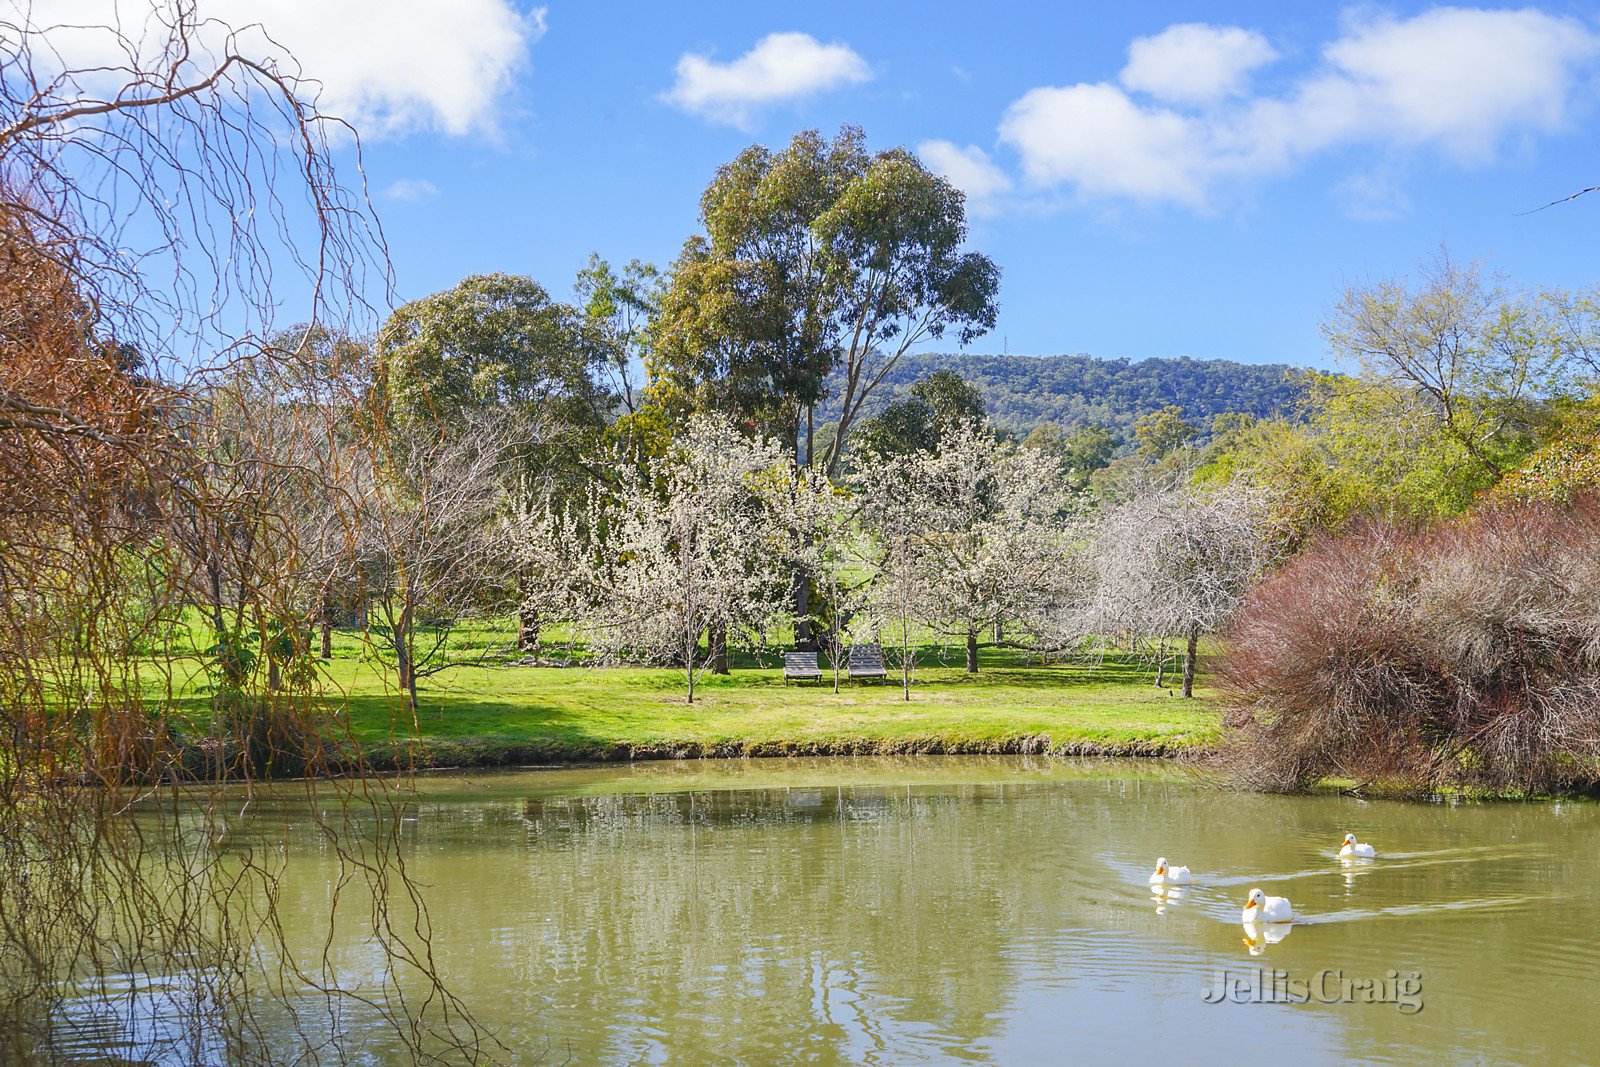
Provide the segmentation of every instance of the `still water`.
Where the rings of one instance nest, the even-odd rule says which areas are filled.
[[[1600,804],[1433,804],[1238,795],[1151,762],[922,757],[901,759],[711,761],[422,779],[406,802],[409,861],[430,902],[439,967],[518,1058],[586,1064],[837,1064],[1145,1062],[1579,1063],[1599,1061]],[[291,857],[284,904],[312,913],[329,894],[333,867],[310,845]],[[1240,908],[1254,886],[1291,899],[1302,920],[1266,934],[1241,927]],[[1191,868],[1196,882],[1179,894],[1153,895],[1146,882],[1158,855]],[[1349,866],[1333,858],[1347,830],[1376,845],[1378,860]],[[1310,1003],[1256,1003],[1293,990],[1308,984]],[[349,944],[334,953],[359,971],[364,946]]]

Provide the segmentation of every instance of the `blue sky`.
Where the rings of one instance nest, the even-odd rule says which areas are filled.
[[[519,5],[512,0],[348,0],[333,7],[290,0],[214,0],[257,17],[326,83],[326,102],[365,129],[365,158],[404,298],[425,295],[476,271],[526,272],[563,297],[589,253],[667,263],[696,225],[697,197],[717,166],[754,141],[780,146],[799,128],[861,124],[874,147],[910,146],[972,193],[971,243],[1003,267],[1000,325],[971,350],[1327,363],[1317,325],[1342,285],[1404,273],[1444,242],[1459,259],[1483,258],[1521,284],[1592,287],[1600,277],[1595,241],[1600,195],[1536,214],[1521,214],[1600,179],[1600,8],[1572,3],[1513,9],[1406,5],[909,3]]]

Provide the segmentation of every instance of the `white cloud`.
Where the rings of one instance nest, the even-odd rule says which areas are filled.
[[[1319,154],[1362,144],[1394,152],[1433,151],[1462,166],[1490,163],[1507,143],[1568,129],[1600,50],[1600,36],[1582,22],[1529,9],[1512,11],[1439,7],[1407,20],[1365,10],[1347,15],[1341,35],[1323,49],[1318,62],[1275,95],[1241,96],[1249,72],[1275,54],[1263,38],[1234,28],[1181,26],[1135,42],[1119,85],[1106,83],[1034,88],[1010,105],[1000,124],[1000,140],[1019,154],[1022,172],[1037,190],[1063,186],[1083,198],[1118,198],[1206,209],[1234,185],[1298,168]],[[1385,190],[1382,208],[1370,207],[1374,192],[1357,181],[1341,193],[1356,214],[1404,210],[1403,192]],[[1156,102],[1142,102],[1129,93],[1149,94]]]
[[[747,128],[760,108],[849,84],[858,84],[870,80],[872,72],[866,61],[845,43],[823,44],[805,32],[770,33],[745,54],[727,63],[715,63],[709,56],[687,53],[680,57],[676,67],[676,82],[662,97],[682,109],[714,121]]]
[[[197,0],[200,18],[218,21],[203,34],[201,44],[215,53],[222,43],[222,27],[260,27],[240,34],[237,48],[254,59],[273,59],[321,83],[319,105],[324,112],[350,121],[365,136],[395,135],[429,128],[456,135],[495,129],[497,111],[532,46],[545,32],[545,8],[519,14],[512,0],[217,0]],[[93,26],[119,20],[125,28],[151,27],[143,44],[153,49],[160,41],[151,24],[151,0],[52,0],[48,6],[21,0],[0,0],[0,12],[19,12],[38,26]],[[105,32],[62,30],[51,32],[51,42],[69,67],[101,61],[114,43]]]
[[[1147,93],[1161,101],[1177,104],[1206,104],[1244,92],[1251,72],[1279,57],[1275,49],[1259,33],[1236,27],[1220,27],[1194,23],[1173,25],[1157,35],[1135,39],[1130,45],[1128,62],[1119,79],[1128,90]]]
[[[981,213],[987,211],[993,199],[1011,189],[1012,182],[981,148],[972,145],[964,148],[945,140],[932,140],[921,143],[917,149],[918,154],[932,170],[942,175],[967,195],[969,206]]]
[[[1141,107],[1114,86],[1082,84],[1064,88],[1035,88],[1010,106],[1000,126],[1000,138],[1020,150],[1025,176],[1038,186],[1066,184],[1089,196],[1120,196],[1149,201],[1171,200],[1197,207],[1204,205],[1206,154],[1199,121],[1166,109]]]
[[[1328,93],[1343,109],[1322,132],[1330,141],[1344,136],[1388,139],[1411,144],[1433,144],[1461,159],[1489,158],[1505,134],[1516,129],[1550,133],[1566,124],[1576,67],[1600,52],[1600,39],[1581,23],[1532,10],[1502,11],[1439,8],[1405,21],[1383,16],[1365,25],[1354,24],[1324,52],[1335,71],[1307,88],[1307,94]]]
[[[425,179],[399,179],[387,186],[380,194],[384,199],[407,203],[419,203],[433,198],[439,195],[440,191],[432,182]]]

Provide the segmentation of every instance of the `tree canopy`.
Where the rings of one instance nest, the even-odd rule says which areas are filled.
[[[542,285],[523,275],[489,274],[468,276],[452,288],[398,307],[378,333],[377,345],[390,411],[401,424],[454,421],[472,410],[502,407],[578,425],[595,425],[609,413],[615,399],[599,378],[607,356],[600,347],[586,342],[576,310],[552,299]]]
[[[869,154],[861,129],[847,125],[830,141],[814,130],[800,132],[782,152],[753,145],[720,169],[700,201],[704,233],[691,237],[671,271],[655,333],[649,371],[661,396],[670,402],[711,406],[768,429],[810,461],[834,470],[862,404],[904,354],[919,343],[951,334],[962,346],[994,326],[1000,270],[985,255],[963,250],[966,233],[964,194],[902,147]],[[831,390],[839,411],[837,434],[819,456],[810,447],[814,409]]]

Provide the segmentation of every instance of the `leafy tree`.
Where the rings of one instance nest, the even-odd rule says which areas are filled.
[[[1166,459],[1199,435],[1199,428],[1185,420],[1183,408],[1175,405],[1166,405],[1157,411],[1142,417],[1135,424],[1133,434],[1138,444],[1138,453],[1152,463]]]
[[[942,437],[967,424],[980,424],[986,420],[985,402],[982,393],[970,382],[954,371],[939,369],[910,387],[910,396],[926,404]]]
[[[1035,450],[1054,459],[1062,472],[1076,489],[1086,488],[1092,475],[1107,466],[1121,443],[1121,439],[1107,427],[1096,424],[1081,427],[1066,433],[1057,423],[1041,423],[1032,430],[1022,442],[1022,447]]]
[[[1306,399],[1297,419],[1266,419],[1224,426],[1197,458],[1196,479],[1209,484],[1239,483],[1264,494],[1298,546],[1317,530],[1338,529],[1357,516],[1409,519],[1458,513],[1495,480],[1408,390],[1383,381],[1308,371],[1303,380]]]
[[[396,420],[405,426],[456,422],[466,413],[502,407],[572,426],[597,426],[609,412],[614,398],[598,382],[607,354],[584,337],[576,310],[552,300],[542,285],[524,276],[491,274],[469,276],[452,288],[398,307],[379,332],[376,349],[383,368],[385,397]]]
[[[858,432],[861,451],[880,457],[923,451],[935,451],[949,435],[969,425],[978,425],[986,422],[983,395],[969,382],[953,371],[941,370],[914,384],[906,397],[893,401],[879,414],[863,421]]]
[[[1546,442],[1496,486],[1495,493],[1502,497],[1524,502],[1543,500],[1567,504],[1580,497],[1600,495],[1600,396],[1561,406],[1556,414],[1556,427]]]
[[[613,384],[610,390],[627,414],[635,413],[642,401],[641,390],[635,379],[647,348],[650,323],[659,310],[661,283],[659,268],[636,259],[632,260],[619,273],[596,253],[592,253],[585,268],[580,271],[574,288],[583,327],[590,345],[600,353],[605,372]]]
[[[1435,421],[1444,435],[1459,446],[1490,482],[1521,461],[1539,428],[1542,401],[1572,393],[1580,376],[1592,373],[1593,327],[1580,303],[1563,294],[1537,295],[1513,290],[1497,279],[1486,279],[1477,263],[1462,267],[1443,251],[1422,264],[1416,284],[1392,279],[1349,289],[1341,297],[1323,330],[1335,354],[1356,364],[1365,380],[1397,390]]]
[[[960,249],[966,236],[964,195],[903,148],[869,154],[861,129],[847,126],[830,142],[815,131],[803,131],[780,153],[754,145],[720,169],[701,200],[704,234],[691,237],[671,272],[651,353],[652,382],[667,403],[709,405],[764,426],[811,464],[834,472],[863,404],[910,348],[951,331],[963,346],[994,325],[999,271],[987,257]],[[836,372],[837,432],[821,454],[814,449],[814,413]]]
[[[892,402],[876,415],[862,422],[856,435],[860,453],[877,460],[893,456],[937,449],[939,439],[933,411],[927,403],[916,397],[906,397]]]

